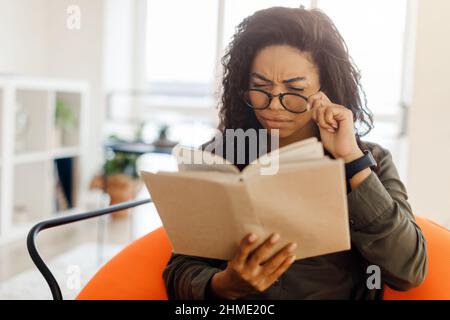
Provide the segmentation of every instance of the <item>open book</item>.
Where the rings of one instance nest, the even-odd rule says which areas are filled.
[[[275,253],[290,241],[298,244],[295,253],[297,259],[315,256],[350,249],[350,241],[344,167],[342,159],[331,159],[324,155],[322,144],[313,137],[281,148],[260,157],[251,163],[241,172],[233,164],[214,154],[205,151],[185,148],[177,146],[173,152],[178,162],[178,172],[141,172],[146,185],[170,240],[174,252],[188,255],[229,260],[235,255],[241,240],[247,233],[254,232],[258,237],[257,242],[263,242],[273,231],[282,235],[274,249]]]

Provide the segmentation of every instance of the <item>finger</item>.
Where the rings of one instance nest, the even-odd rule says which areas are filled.
[[[325,114],[326,110],[330,107],[322,106],[318,109],[317,114],[318,112],[318,122],[320,126],[330,132],[335,132],[334,128],[329,124],[327,122],[325,119]]]
[[[334,108],[331,107],[327,108],[324,115],[325,121],[335,129],[339,128],[338,127],[338,124],[336,120],[334,118],[333,109]]]
[[[267,281],[271,284],[276,280],[285,272],[289,269],[289,268],[294,262],[296,258],[296,256],[294,255],[290,255],[284,259],[282,263],[273,273],[266,277],[266,281]]]
[[[317,124],[318,120],[318,114],[317,112],[321,105],[322,105],[322,101],[320,98],[316,97],[317,98],[312,98],[309,103],[311,106],[310,111],[311,109],[311,115],[313,119]]]
[[[320,101],[324,102],[331,103],[331,102],[327,96],[326,95],[326,94],[321,91],[318,92],[308,97],[308,104],[310,105],[310,109],[313,109],[313,105],[315,101]]]
[[[262,273],[266,276],[270,275],[271,274],[277,270],[283,262],[288,256],[293,254],[293,253],[297,247],[297,243],[289,243],[281,249],[265,262],[263,265]]]
[[[318,94],[320,95],[322,100],[329,103],[331,102],[327,95],[322,91],[319,91]]]
[[[348,121],[353,122],[353,114],[351,110],[342,106],[339,106],[338,104],[337,108],[334,109],[334,118],[339,121],[350,120]]]
[[[244,264],[246,261],[255,244],[257,237],[254,233],[253,233],[246,235],[241,241],[235,260],[238,264]]]
[[[321,100],[321,96],[316,94],[313,95],[308,98],[308,103],[310,106],[310,110],[314,110],[314,107],[316,102]]]
[[[342,121],[348,120],[351,123],[353,123],[353,114],[351,110],[343,106],[337,104],[331,103],[324,103],[325,106],[330,106],[333,114],[333,118],[339,123]]]
[[[315,100],[328,100],[328,97],[320,91],[308,97],[308,101],[313,102]]]
[[[273,248],[280,238],[279,234],[275,233],[274,233],[269,237],[258,247],[252,252],[248,261],[248,267],[250,268],[254,268],[258,267],[261,263],[268,259]]]

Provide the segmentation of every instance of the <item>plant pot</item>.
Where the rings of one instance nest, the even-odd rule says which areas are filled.
[[[144,183],[139,179],[134,179],[126,175],[122,174],[115,174],[107,177],[107,193],[109,194],[111,201],[110,205],[112,205],[132,200],[134,199],[142,187]],[[104,183],[103,176],[99,175],[94,177],[91,183],[90,189],[98,188],[103,189]],[[124,217],[128,216],[130,209],[126,209],[112,213],[113,218],[117,218]]]

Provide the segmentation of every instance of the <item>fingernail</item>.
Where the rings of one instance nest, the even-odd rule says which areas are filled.
[[[280,237],[279,234],[275,233],[271,236],[270,242],[273,243],[277,242],[278,241]]]
[[[336,131],[332,129],[327,129],[328,132],[333,133]]]
[[[291,256],[289,259],[289,263],[293,263],[295,261],[296,257],[295,255]]]
[[[252,242],[256,240],[257,236],[253,233],[249,236],[248,241],[251,242]]]
[[[291,243],[293,244],[290,244],[288,248],[288,252],[292,252],[296,249],[297,245],[296,243]]]

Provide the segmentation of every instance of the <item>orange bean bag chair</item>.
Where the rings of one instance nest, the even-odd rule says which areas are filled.
[[[120,299],[133,299],[166,300],[167,296],[162,276],[162,271],[167,263],[171,253],[171,246],[168,238],[163,228],[159,228],[132,243],[104,265],[82,290],[76,298],[81,300]],[[425,280],[419,287],[403,292],[393,290],[387,287],[385,291],[385,299],[450,299],[450,231],[424,218],[415,217],[427,240],[428,258],[428,273]]]
[[[162,271],[170,258],[171,252],[171,245],[164,229],[160,228],[152,232],[133,242],[120,252],[103,266],[94,276],[81,291],[76,299],[87,300],[131,300],[168,300],[162,276]]]
[[[450,300],[450,231],[425,218],[415,216],[416,220],[422,231],[427,241],[427,249],[428,271],[424,281],[420,286],[407,291],[396,291],[386,286],[384,297],[385,300],[427,300],[431,299],[438,300]]]

